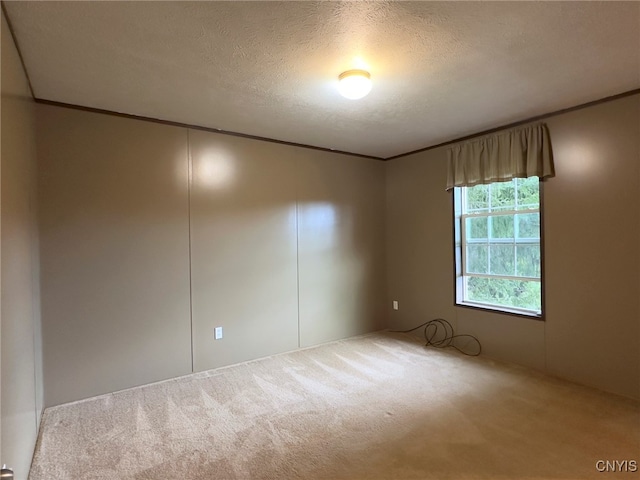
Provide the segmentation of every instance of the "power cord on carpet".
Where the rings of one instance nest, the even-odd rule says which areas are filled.
[[[447,320],[440,318],[436,318],[411,329],[401,331],[395,330],[391,330],[391,332],[398,333],[410,333],[424,326],[424,337],[426,342],[426,346],[432,346],[438,348],[442,348],[451,347],[468,356],[478,356],[481,352],[481,345],[479,341],[475,336],[467,334],[461,334],[455,335],[453,327]],[[453,344],[453,339],[467,337],[473,339],[477,344],[478,349],[477,353],[469,353],[459,348]],[[437,340],[436,339],[441,328],[444,330],[444,337]]]

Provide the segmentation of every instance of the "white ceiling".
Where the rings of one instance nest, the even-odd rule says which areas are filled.
[[[37,98],[161,119],[385,158],[527,118],[640,88],[640,2],[245,2],[4,2]],[[339,73],[361,64],[368,66],[375,87],[362,101],[341,98],[335,87]]]

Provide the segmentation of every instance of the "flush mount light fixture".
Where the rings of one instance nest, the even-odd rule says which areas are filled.
[[[338,89],[342,96],[349,99],[359,99],[367,95],[370,91],[372,86],[369,72],[368,71],[357,69],[346,71],[339,75],[339,80]]]

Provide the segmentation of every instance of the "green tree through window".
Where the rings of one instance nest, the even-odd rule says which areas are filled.
[[[519,311],[540,316],[542,303],[541,282],[540,213],[539,180],[537,176],[509,181],[471,187],[456,187],[454,191],[456,232],[456,303]]]

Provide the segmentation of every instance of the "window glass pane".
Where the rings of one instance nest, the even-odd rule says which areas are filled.
[[[541,311],[541,281],[524,279],[541,279],[540,213],[536,211],[540,206],[539,181],[538,177],[532,177],[465,188],[456,187],[454,198],[454,211],[456,222],[456,272],[457,278],[456,302],[471,302],[499,308],[520,308],[537,312]],[[512,210],[519,213],[506,212]]]
[[[514,215],[497,215],[492,217],[490,222],[491,226],[491,239],[514,239]]]
[[[488,246],[484,245],[468,245],[467,250],[467,271],[473,273],[485,274],[488,273]]]
[[[481,217],[477,218],[466,218],[466,237],[469,239],[486,239],[488,231],[488,217]]]
[[[540,239],[540,218],[539,213],[534,213],[532,214],[520,214],[516,215],[516,220],[518,227],[518,239]]]
[[[515,183],[511,181],[509,182],[500,182],[491,184],[491,195],[490,202],[492,211],[501,210],[515,210]]]
[[[470,301],[535,310],[537,311],[541,309],[541,282],[488,278],[469,277],[467,281],[467,299]]]
[[[515,275],[515,252],[514,245],[490,245],[490,273],[497,275]]]
[[[537,209],[539,205],[539,181],[538,177],[528,177],[530,178],[517,179],[517,209]]]
[[[520,276],[540,278],[541,274],[541,266],[540,249],[539,245],[520,245],[516,247],[517,249],[517,257],[516,274]]]
[[[487,211],[489,207],[489,185],[478,185],[466,189],[466,212],[472,212]]]

